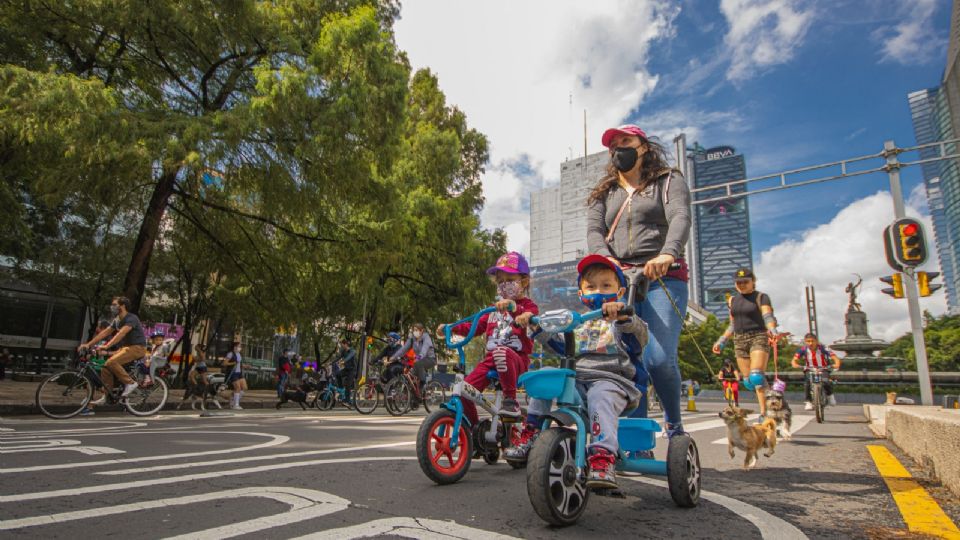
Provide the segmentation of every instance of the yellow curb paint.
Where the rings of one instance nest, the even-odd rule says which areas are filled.
[[[906,469],[886,447],[877,445],[868,445],[867,448],[896,503],[908,528],[912,532],[930,535],[951,540],[960,540],[960,530],[946,514],[933,498],[915,481]]]

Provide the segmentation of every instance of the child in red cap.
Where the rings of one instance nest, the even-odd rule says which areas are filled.
[[[487,375],[490,370],[497,370],[504,397],[504,401],[500,412],[501,416],[517,418],[521,417],[521,410],[516,399],[517,377],[526,371],[533,345],[526,328],[531,318],[539,313],[538,306],[527,295],[530,286],[529,267],[524,257],[516,252],[508,252],[499,258],[496,264],[486,271],[492,275],[497,285],[498,298],[495,305],[498,311],[482,316],[479,320],[476,332],[487,336],[485,357],[464,380],[480,391],[484,390],[489,382]],[[468,400],[462,400],[465,415],[474,426],[479,421],[475,405]],[[466,335],[471,327],[468,322],[453,327],[452,332],[459,335]],[[442,336],[446,325],[440,325],[437,329],[437,335]]]

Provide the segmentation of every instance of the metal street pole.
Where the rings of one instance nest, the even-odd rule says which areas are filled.
[[[907,300],[916,357],[919,384],[922,404],[928,406],[933,405],[933,397],[919,303],[919,293],[915,276],[915,269],[909,267],[903,270],[908,279],[904,280],[904,287]],[[884,141],[884,156],[886,160],[885,168],[888,173],[893,201],[895,219],[905,218],[905,208],[900,179],[900,163],[897,156],[899,152],[893,140]]]

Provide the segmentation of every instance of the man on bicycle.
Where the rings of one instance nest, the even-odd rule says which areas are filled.
[[[114,377],[125,385],[121,397],[126,397],[137,388],[137,384],[129,375],[124,368],[126,364],[145,357],[147,353],[146,346],[146,340],[141,323],[138,317],[128,311],[131,305],[130,300],[122,295],[113,298],[110,306],[111,314],[115,317],[107,328],[97,334],[87,342],[80,345],[79,349],[87,349],[109,336],[114,335],[110,340],[94,349],[108,349],[118,344],[122,347],[107,360],[101,372],[101,376],[104,386],[104,395],[89,404],[98,405],[105,403],[106,395],[114,386]]]
[[[386,346],[377,354],[376,359],[383,362],[387,366],[384,371],[380,382],[384,385],[403,372],[403,365],[397,360],[392,360],[392,356],[400,349],[402,338],[398,332],[388,332],[386,339]]]
[[[805,345],[798,350],[791,362],[792,367],[799,368],[801,359],[805,362],[803,368],[805,373],[811,369],[817,368],[827,371],[827,377],[822,378],[825,393],[828,395],[828,405],[837,405],[833,392],[832,385],[829,379],[830,367],[828,362],[833,361],[832,370],[839,370],[841,366],[841,359],[831,350],[823,345],[819,344],[817,336],[812,333],[807,333],[804,338]],[[805,378],[804,388],[805,396],[804,410],[813,410],[810,380]]]
[[[348,397],[348,401],[352,400],[352,391],[355,383],[357,370],[357,356],[356,352],[350,345],[350,341],[345,338],[340,340],[340,352],[338,360],[341,365],[340,370],[336,375],[338,385],[343,387]]]

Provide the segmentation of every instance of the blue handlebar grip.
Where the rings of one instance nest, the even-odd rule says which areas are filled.
[[[468,317],[444,326],[445,344],[447,347],[456,349],[459,357],[459,364],[461,368],[465,368],[465,355],[463,348],[471,341],[474,336],[481,317],[486,314],[496,311],[496,307],[490,306]],[[463,340],[455,344],[452,341],[452,327],[468,321],[472,323],[467,334]]]

